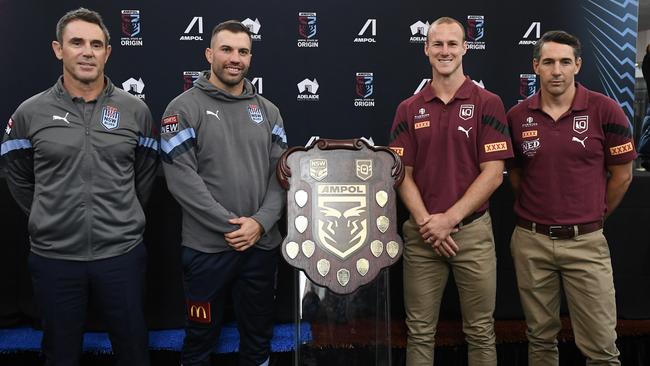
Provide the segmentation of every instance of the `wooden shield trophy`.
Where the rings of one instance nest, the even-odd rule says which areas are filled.
[[[313,282],[340,294],[351,293],[359,287],[372,281],[382,269],[395,263],[402,254],[403,245],[396,228],[396,196],[394,188],[401,184],[404,174],[402,163],[396,153],[386,147],[375,147],[363,139],[341,140],[320,139],[306,147],[294,147],[285,152],[278,165],[277,174],[282,186],[288,190],[287,209],[287,236],[282,245],[282,254],[289,264],[304,271]]]

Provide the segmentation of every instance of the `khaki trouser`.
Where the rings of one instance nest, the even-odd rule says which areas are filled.
[[[495,307],[496,285],[496,260],[490,215],[487,213],[478,219],[466,226],[452,236],[460,248],[456,256],[449,258],[438,256],[429,244],[424,243],[412,218],[406,221],[403,226],[405,241],[403,269],[404,295],[408,335],[406,364],[410,366],[421,365],[431,366],[433,364],[436,328],[438,323],[441,300],[451,267],[458,290],[463,320],[463,330],[468,346],[468,355],[469,365],[496,365],[497,359],[496,354],[493,312]]]
[[[515,266],[520,297],[527,324],[527,336],[529,341],[528,362],[530,366],[549,365],[558,365],[557,333],[561,330],[560,311],[560,280],[564,288],[576,344],[587,359],[587,365],[621,365],[618,360],[619,352],[616,346],[616,312],[615,293],[608,243],[600,230],[567,240],[552,240],[547,236],[517,226],[512,234],[511,251]]]

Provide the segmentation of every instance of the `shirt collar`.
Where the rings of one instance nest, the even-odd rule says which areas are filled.
[[[579,83],[575,82],[576,89],[576,93],[572,102],[571,107],[571,111],[577,111],[586,110],[588,107],[588,96],[587,89]],[[528,108],[534,110],[541,110],[541,91],[539,91],[529,98]]]
[[[456,92],[453,98],[448,102],[451,103],[455,99],[469,99],[477,86],[470,78],[466,76],[465,80],[458,90]],[[422,90],[422,95],[426,102],[429,102],[436,98],[440,99],[434,94],[433,88],[431,86],[431,82],[430,80]]]
[[[72,99],[68,92],[65,88],[63,84],[63,75],[61,75],[54,86],[54,90],[56,94],[60,97],[66,95]],[[104,75],[105,81],[105,86],[101,93],[98,95],[97,99],[99,99],[105,95],[111,95],[114,90],[114,86],[108,76]]]

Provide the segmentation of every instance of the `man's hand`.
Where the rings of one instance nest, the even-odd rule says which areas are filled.
[[[235,225],[240,225],[239,229],[224,235],[225,239],[232,248],[237,251],[245,251],[256,243],[260,238],[264,231],[262,226],[255,220],[249,217],[240,217],[235,219],[230,219],[228,223]]]
[[[441,213],[430,215],[427,221],[420,225],[419,231],[424,241],[432,245],[432,247],[437,254],[449,257],[456,255],[459,249],[458,245],[454,241],[451,237],[450,234],[458,231],[456,224],[450,216],[444,213]]]

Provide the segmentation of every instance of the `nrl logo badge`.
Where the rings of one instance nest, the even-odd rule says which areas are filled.
[[[282,185],[288,190],[288,232],[282,246],[282,254],[289,264],[304,271],[313,282],[341,294],[351,293],[359,287],[372,281],[382,269],[395,263],[402,252],[402,240],[397,234],[395,187],[401,183],[404,174],[402,164],[396,153],[386,147],[376,147],[361,139],[349,140],[331,140],[321,139],[307,147],[294,147],[284,154],[278,166],[278,176]]]
[[[459,115],[460,119],[467,120],[473,118],[474,106],[473,104],[464,104],[460,106]]]

